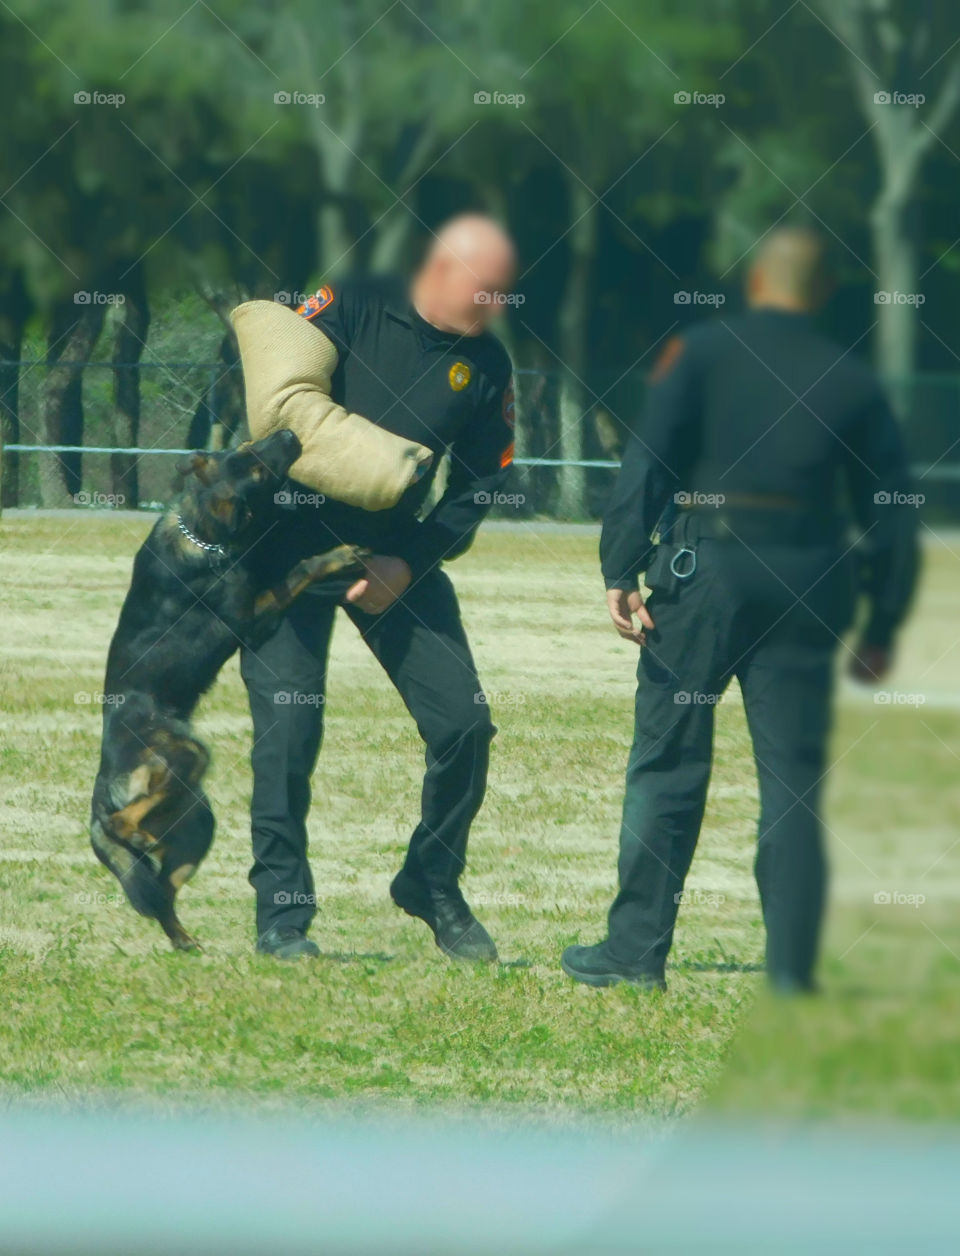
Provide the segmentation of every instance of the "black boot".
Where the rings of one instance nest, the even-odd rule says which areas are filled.
[[[662,976],[624,963],[614,958],[608,951],[606,941],[592,946],[570,946],[564,950],[561,960],[561,967],[565,973],[581,983],[596,987],[606,987],[625,982],[647,988],[666,989],[666,983]]]
[[[288,926],[272,926],[258,940],[256,947],[258,953],[271,955],[282,960],[293,960],[305,957],[316,958],[320,956],[320,950],[314,942],[307,938],[302,930]]]
[[[433,932],[437,946],[450,958],[479,962],[494,962],[498,957],[496,946],[484,927],[476,920],[458,888],[434,889],[401,869],[391,884],[390,893],[393,901],[408,914],[424,920]]]

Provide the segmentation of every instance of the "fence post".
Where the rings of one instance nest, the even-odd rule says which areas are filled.
[[[217,394],[217,385],[219,376],[216,368],[212,368],[210,374],[210,380],[208,388],[208,408],[210,416],[210,430],[209,443],[211,450],[217,451],[223,448],[223,430],[220,421],[220,413]]]

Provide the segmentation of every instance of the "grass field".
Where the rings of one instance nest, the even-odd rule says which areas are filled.
[[[932,547],[921,609],[890,689],[942,697],[941,704],[879,706],[844,689],[835,737],[839,765],[828,792],[835,893],[826,948],[824,999],[790,1006],[760,998],[763,937],[751,867],[756,799],[744,722],[735,698],[718,710],[717,760],[705,830],[689,884],[704,892],[682,910],[667,995],[585,990],[562,976],[557,961],[563,945],[599,938],[614,885],[620,790],[631,725],[634,651],[607,629],[591,536],[533,529],[487,532],[452,570],[497,725],[489,798],[474,828],[465,892],[501,946],[502,965],[480,970],[448,964],[422,926],[397,912],[386,893],[416,818],[422,755],[416,734],[398,699],[346,619],[337,628],[311,828],[312,860],[322,904],[312,933],[325,954],[317,963],[288,966],[255,955],[248,822],[248,718],[235,660],[200,709],[197,725],[215,753],[208,786],[219,821],[215,850],[181,898],[183,922],[206,946],[202,956],[175,954],[155,925],[136,916],[88,849],[86,816],[99,747],[100,709],[94,699],[134,553],[152,520],[79,513],[62,517],[7,516],[0,524],[0,942],[0,1085],[8,1096],[76,1102],[102,1091],[159,1104],[240,1099],[248,1106],[307,1100],[407,1108],[420,1104],[536,1111],[562,1121],[590,1112],[618,1122],[666,1118],[709,1104],[723,1111],[960,1115],[960,1062],[953,1037],[958,1015],[960,831],[959,653],[955,648],[959,546]],[[876,892],[925,896],[922,905],[874,904]]]

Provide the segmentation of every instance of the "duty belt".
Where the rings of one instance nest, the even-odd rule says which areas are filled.
[[[737,541],[749,545],[757,544],[823,546],[837,544],[843,533],[841,520],[835,515],[797,506],[788,508],[762,506],[730,505],[725,502],[721,505],[686,508],[682,509],[669,531],[669,541],[681,544],[702,539]]]

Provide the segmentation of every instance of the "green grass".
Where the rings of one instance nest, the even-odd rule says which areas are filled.
[[[635,653],[607,629],[592,537],[543,531],[489,532],[451,569],[497,725],[489,795],[473,831],[465,892],[501,946],[502,966],[479,971],[445,962],[424,927],[393,909],[386,892],[416,818],[423,750],[402,705],[346,619],[335,634],[324,749],[315,779],[310,848],[321,906],[312,932],[325,954],[319,962],[287,967],[253,954],[253,900],[248,884],[249,723],[235,660],[199,710],[197,726],[215,753],[208,786],[219,821],[215,850],[181,897],[183,921],[206,947],[200,957],[172,953],[158,927],[136,916],[88,849],[85,823],[99,746],[100,707],[74,698],[100,689],[106,648],[147,518],[78,515],[61,519],[8,516],[0,525],[0,833],[0,1088],[39,1100],[78,1100],[104,1090],[166,1106],[186,1100],[264,1105],[304,1100],[408,1108],[423,1104],[537,1111],[563,1121],[589,1111],[617,1121],[654,1120],[689,1112],[708,1099],[723,1109],[938,1112],[958,1106],[960,1065],[950,1048],[960,936],[949,890],[957,884],[960,824],[955,713],[855,704],[844,705],[835,738],[842,762],[830,793],[837,895],[826,946],[826,997],[820,1007],[758,1004],[763,938],[751,868],[756,800],[748,742],[738,701],[719,707],[716,766],[705,832],[689,883],[709,893],[682,910],[667,995],[585,990],[560,974],[557,961],[563,945],[599,938],[613,890],[621,782],[631,728]],[[923,648],[904,656],[904,675],[919,674],[949,640],[954,557],[943,551],[932,560]],[[874,907],[876,888],[915,889],[936,857],[923,908]]]

